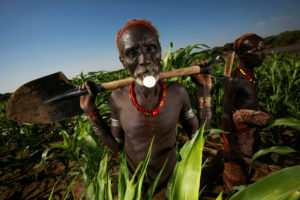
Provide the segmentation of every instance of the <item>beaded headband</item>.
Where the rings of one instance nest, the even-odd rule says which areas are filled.
[[[117,40],[117,44],[119,44],[119,41],[122,35],[125,31],[127,29],[130,27],[137,25],[143,25],[148,27],[154,31],[156,33],[157,33],[156,29],[149,24],[143,21],[138,20],[134,20],[136,21],[133,21],[124,26],[121,30],[118,36]]]

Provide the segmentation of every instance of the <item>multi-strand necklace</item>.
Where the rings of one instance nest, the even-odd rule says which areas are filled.
[[[254,84],[256,83],[257,77],[255,72],[253,73],[254,75],[255,80],[254,80],[242,69],[240,65],[237,66],[241,73],[245,76],[246,76],[248,80]]]
[[[136,110],[137,110],[143,114],[146,115],[150,116],[154,116],[157,115],[160,110],[163,106],[165,102],[166,92],[166,86],[164,82],[160,80],[159,79],[159,83],[161,87],[162,92],[162,96],[159,104],[157,108],[155,109],[149,110],[145,109],[139,105],[138,104],[136,98],[136,96],[134,90],[135,82],[133,81],[130,86],[129,89],[129,95],[132,103]]]

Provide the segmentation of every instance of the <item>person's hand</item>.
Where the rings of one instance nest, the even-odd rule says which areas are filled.
[[[80,97],[80,106],[83,111],[88,115],[89,115],[96,111],[95,101],[98,91],[95,84],[94,83],[90,81],[87,81],[83,84],[76,87],[80,90],[88,89],[88,94]]]
[[[202,61],[195,64],[200,66],[200,74],[211,74],[212,70],[212,65],[210,64],[209,66],[209,62],[205,61]]]
[[[261,125],[265,125],[274,117],[271,114],[260,111],[259,111],[255,113],[252,118],[255,123],[256,121],[258,125],[263,126]]]
[[[211,78],[209,74],[211,72],[207,73],[203,73],[206,71],[207,71],[208,67],[207,66],[208,62],[206,61],[202,61],[197,63],[194,65],[199,65],[201,67],[200,72],[199,74],[192,74],[191,76],[191,80],[197,85],[201,85],[206,86],[204,85],[209,85],[211,81]],[[211,66],[210,67],[211,69]]]

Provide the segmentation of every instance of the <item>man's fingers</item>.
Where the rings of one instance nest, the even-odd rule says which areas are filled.
[[[199,61],[201,62],[197,62],[196,65],[203,66],[204,66],[208,64],[208,61]]]
[[[78,90],[82,90],[82,85],[78,85],[76,86]]]

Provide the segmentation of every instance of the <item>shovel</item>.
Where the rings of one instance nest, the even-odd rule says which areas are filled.
[[[28,82],[17,89],[12,95],[8,101],[6,115],[7,119],[27,123],[37,123],[44,124],[51,123],[70,118],[83,112],[80,107],[80,95],[88,94],[87,90],[79,90],[74,86],[70,82],[62,72],[58,72],[29,82]],[[200,67],[197,65],[159,73],[159,79],[169,78],[194,74],[200,73]],[[133,78],[129,78],[105,83],[96,86],[99,91],[115,89],[129,85],[133,80]],[[208,66],[212,64],[221,56],[217,56],[208,63]]]

